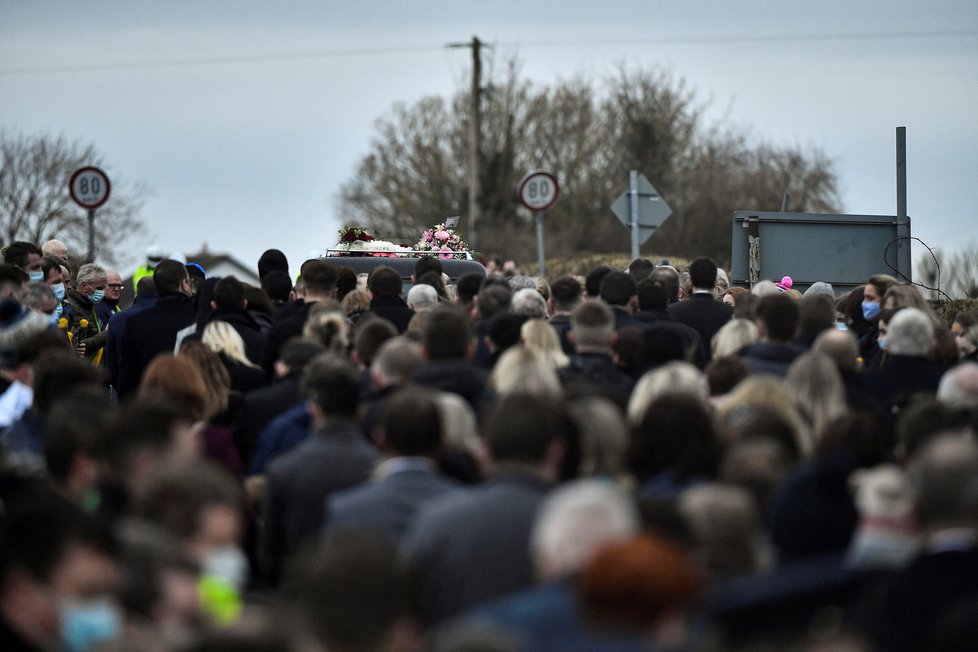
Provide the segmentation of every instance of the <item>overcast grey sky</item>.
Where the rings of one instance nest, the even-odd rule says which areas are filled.
[[[894,0],[890,2],[769,0],[591,1],[473,3],[447,0],[341,3],[330,0],[265,2],[228,0],[51,2],[0,1],[0,127],[30,134],[46,132],[94,142],[105,156],[110,176],[148,183],[154,190],[143,211],[149,234],[132,245],[135,260],[151,242],[169,251],[195,252],[203,243],[252,265],[267,246],[284,249],[293,267],[333,243],[344,216],[336,214],[335,194],[369,148],[374,122],[396,102],[411,103],[427,95],[449,95],[468,83],[470,51],[443,47],[476,36],[496,46],[487,63],[518,51],[526,77],[543,84],[580,74],[598,78],[619,64],[666,66],[713,106],[708,117],[741,126],[757,140],[819,148],[836,161],[846,213],[895,214],[895,126],[908,128],[908,205],[915,237],[950,251],[973,239],[978,220],[978,6],[976,0]],[[181,66],[183,61],[222,61]]]

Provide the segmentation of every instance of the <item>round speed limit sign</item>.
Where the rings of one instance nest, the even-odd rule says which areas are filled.
[[[105,172],[96,167],[88,166],[77,170],[71,177],[69,183],[69,191],[72,198],[75,202],[84,208],[91,210],[97,209],[108,200],[111,188],[109,180]]]
[[[550,172],[539,170],[528,173],[521,181],[518,188],[518,195],[521,203],[528,209],[534,212],[541,212],[547,210],[556,202],[559,192],[559,187],[556,177]]]

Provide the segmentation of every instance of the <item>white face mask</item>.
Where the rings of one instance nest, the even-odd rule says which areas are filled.
[[[207,576],[211,576],[224,581],[240,591],[244,589],[249,576],[249,566],[247,558],[237,546],[228,545],[212,549],[205,553],[203,563],[203,573]]]

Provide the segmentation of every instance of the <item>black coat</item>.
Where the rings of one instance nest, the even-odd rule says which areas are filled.
[[[163,294],[154,305],[133,315],[128,320],[121,340],[119,376],[117,388],[120,398],[133,393],[138,387],[143,373],[153,358],[160,353],[174,353],[178,338],[192,333],[196,330],[194,302],[184,294]]]
[[[710,346],[713,337],[719,329],[733,317],[733,308],[715,299],[711,293],[695,293],[688,300],[670,304],[667,309],[669,317],[673,320],[691,327],[698,332],[707,352],[708,357],[712,357],[710,351]]]

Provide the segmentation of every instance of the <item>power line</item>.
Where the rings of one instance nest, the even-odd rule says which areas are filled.
[[[72,65],[30,66],[15,68],[0,68],[0,76],[71,73],[104,72],[197,66],[314,60],[441,51],[443,46],[408,46],[385,48],[344,49],[302,52],[152,60],[146,61]],[[935,30],[937,31],[806,34],[755,36],[747,35],[725,36],[701,36],[619,39],[596,39],[540,41],[500,43],[525,48],[644,45],[695,45],[842,41],[977,37],[978,30]]]
[[[382,48],[351,50],[329,50],[323,51],[216,57],[207,57],[136,62],[72,65],[44,66],[0,69],[0,75],[14,75],[64,73],[107,72],[156,68],[173,68],[193,66],[220,65],[229,65],[247,63],[279,62],[305,60],[338,58],[423,52],[435,52],[443,50],[440,46],[418,46],[414,47]]]

